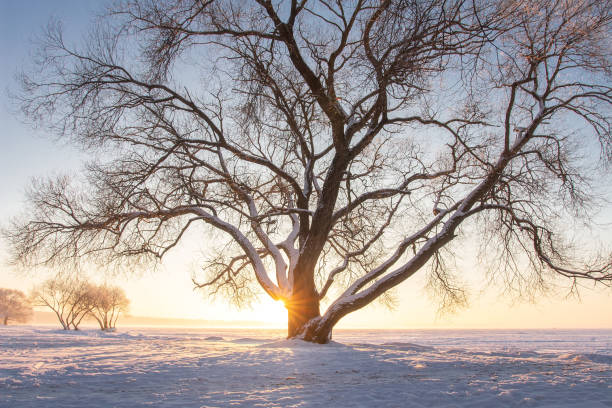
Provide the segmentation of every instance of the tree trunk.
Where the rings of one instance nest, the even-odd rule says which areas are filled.
[[[3,324],[6,325],[8,325],[8,316],[5,316]]]
[[[297,299],[294,297],[289,301],[285,303],[288,310],[288,338],[301,337],[308,322],[319,317],[320,317],[319,306],[318,300],[314,301],[306,299]]]
[[[104,330],[103,324],[101,319],[94,313],[92,313],[92,315],[99,325],[100,326],[100,330]]]
[[[307,340],[304,336],[312,321],[320,318],[319,299],[318,294],[316,290],[312,273],[296,273],[294,279],[293,293],[290,299],[285,301],[285,305],[288,310],[288,338],[300,338]]]

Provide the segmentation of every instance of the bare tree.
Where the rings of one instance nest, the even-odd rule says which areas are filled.
[[[504,0],[268,1],[166,1],[130,0],[112,10],[83,49],[66,44],[58,24],[50,24],[35,71],[23,77],[22,109],[28,119],[48,123],[58,134],[111,159],[88,165],[87,185],[64,178],[34,182],[29,194],[30,210],[5,231],[16,262],[53,264],[70,259],[96,259],[106,263],[129,259],[141,261],[160,259],[192,230],[207,239],[199,225],[228,239],[194,281],[198,286],[240,301],[254,292],[254,281],[273,299],[282,299],[288,309],[288,336],[326,343],[334,326],[343,316],[368,304],[422,269],[429,271],[430,285],[449,304],[463,301],[463,291],[448,265],[456,244],[480,229],[484,243],[494,244],[501,273],[511,285],[533,287],[556,275],[608,284],[612,279],[610,254],[580,253],[566,244],[567,220],[583,216],[594,202],[589,175],[594,175],[593,152],[583,147],[590,140],[600,144],[603,162],[611,159],[610,108],[612,104],[610,33],[612,18],[610,0]],[[320,302],[329,305],[322,314]]]
[[[2,319],[4,325],[7,325],[9,321],[22,322],[27,322],[32,316],[33,312],[31,304],[27,296],[21,291],[13,289],[0,288],[0,319]]]
[[[86,281],[74,277],[68,274],[58,274],[57,276],[46,281],[32,290],[31,296],[36,306],[45,306],[50,308],[55,314],[64,330],[78,330],[79,326],[82,321],[94,308],[94,287]]]
[[[93,287],[93,308],[90,313],[98,323],[101,330],[111,330],[116,328],[116,323],[121,313],[127,312],[129,305],[129,300],[122,289],[115,286],[102,285]]]

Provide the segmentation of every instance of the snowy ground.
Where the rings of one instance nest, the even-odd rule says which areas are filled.
[[[322,346],[283,340],[281,332],[264,330],[128,329],[106,334],[91,329],[76,333],[41,327],[0,327],[0,407],[227,407],[231,406],[266,407],[495,407],[503,406],[574,407],[612,407],[612,331],[346,331],[337,331],[334,344]]]

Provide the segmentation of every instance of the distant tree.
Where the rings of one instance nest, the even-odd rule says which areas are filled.
[[[80,281],[76,280],[70,299],[69,325],[75,330],[79,330],[79,326],[85,317],[91,314],[92,311],[95,306],[95,297],[96,289],[94,285],[86,281]]]
[[[254,282],[272,298],[283,300],[288,310],[288,336],[325,344],[338,320],[370,303],[421,270],[428,271],[430,285],[446,305],[464,301],[464,292],[449,264],[466,239],[480,235],[491,260],[499,261],[491,271],[517,289],[544,287],[551,277],[567,277],[572,284],[581,279],[607,284],[612,283],[612,258],[608,252],[580,251],[570,246],[568,219],[589,222],[588,210],[596,197],[589,183],[597,174],[589,141],[600,145],[603,162],[612,159],[612,50],[611,46],[612,0],[378,0],[330,1],[131,0],[119,2],[81,50],[67,44],[58,25],[50,25],[34,72],[23,76],[22,110],[30,121],[47,123],[59,135],[90,149],[97,148],[108,161],[88,165],[87,184],[77,184],[66,177],[34,182],[28,196],[30,208],[5,231],[15,261],[26,265],[92,259],[106,264],[125,260],[150,261],[160,259],[200,224],[214,232],[218,249],[195,284],[240,301],[254,292]]]
[[[31,303],[27,296],[22,291],[11,289],[0,288],[0,319],[2,319],[4,325],[7,325],[9,321],[22,322],[27,322],[32,316],[33,312]]]
[[[101,330],[107,330],[116,328],[116,323],[121,313],[127,312],[129,305],[129,301],[125,293],[121,288],[115,286],[101,285],[93,287],[93,307],[90,313],[98,323]]]
[[[31,297],[37,306],[45,306],[50,308],[56,315],[64,330],[78,330],[80,324],[85,317],[94,309],[95,287],[86,281],[68,275],[58,274],[57,276],[46,281],[33,289]]]

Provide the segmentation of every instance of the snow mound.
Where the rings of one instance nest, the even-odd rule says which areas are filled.
[[[257,346],[263,348],[289,348],[293,349],[298,348],[308,348],[306,349],[314,348],[316,349],[334,347],[348,347],[342,344],[332,341],[326,344],[321,344],[309,342],[299,339],[286,339],[282,340],[263,344]]]
[[[206,341],[224,341],[224,338],[220,336],[209,336],[204,339]]]
[[[383,342],[382,347],[400,351],[412,351],[417,352],[436,351],[436,348],[431,346],[426,346],[412,343],[396,342],[389,342],[384,344]]]
[[[584,354],[580,353],[568,353],[557,356],[562,360],[566,360],[579,363],[594,363],[612,365],[612,355],[599,354],[593,353],[588,353]]]
[[[243,337],[245,338],[239,338],[231,340],[232,343],[243,344],[258,344],[267,342],[268,340],[257,339],[255,338]]]

